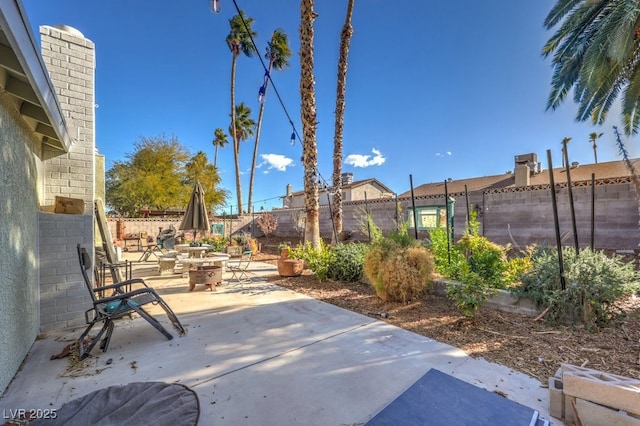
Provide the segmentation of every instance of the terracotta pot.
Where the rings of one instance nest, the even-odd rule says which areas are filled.
[[[285,247],[281,249],[280,259],[288,259],[289,257],[290,252],[290,248],[289,247]]]
[[[277,267],[279,275],[285,277],[293,277],[301,275],[304,268],[304,261],[297,259],[281,259],[277,261]]]

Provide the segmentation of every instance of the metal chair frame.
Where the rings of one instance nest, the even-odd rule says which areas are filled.
[[[231,262],[227,262],[227,267],[232,274],[229,280],[234,280],[238,282],[242,282],[243,278],[249,281],[251,280],[247,274],[247,270],[251,262],[252,258],[252,251],[248,250],[243,252],[241,256],[237,261]]]
[[[147,286],[143,279],[135,278],[108,285],[94,287],[87,272],[92,269],[91,260],[86,250],[78,243],[77,250],[82,276],[92,300],[92,308],[85,311],[85,319],[88,326],[78,340],[80,359],[87,358],[97,343],[102,339],[100,346],[103,352],[107,351],[114,328],[114,320],[130,314],[134,312],[138,314],[148,322],[170,341],[173,337],[158,320],[146,311],[143,306],[150,303],[161,306],[176,330],[182,335],[186,334],[186,331],[172,310],[153,288]],[[92,328],[99,322],[103,322],[103,326],[96,336],[86,348],[84,342]],[[94,277],[97,271],[94,267]],[[106,293],[111,295],[105,297]]]

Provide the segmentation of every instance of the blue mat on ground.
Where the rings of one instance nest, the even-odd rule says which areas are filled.
[[[366,426],[398,425],[463,426],[499,425],[504,426],[528,426],[546,423],[538,418],[538,412],[528,407],[453,377],[435,369],[431,369],[415,383],[387,406],[368,422]]]

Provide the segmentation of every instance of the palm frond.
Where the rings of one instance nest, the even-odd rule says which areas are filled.
[[[550,12],[545,19],[544,24],[547,29],[551,29],[566,16],[572,12],[577,6],[580,3],[585,0],[559,0]]]

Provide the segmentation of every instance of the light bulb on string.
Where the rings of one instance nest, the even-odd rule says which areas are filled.
[[[265,94],[266,90],[264,85],[260,87],[258,96],[258,100],[260,103],[264,103],[265,98]]]
[[[290,143],[292,146],[295,145],[296,137],[295,132],[292,132],[290,139]]]
[[[210,0],[210,11],[217,14],[221,12],[220,0]]]

